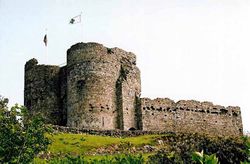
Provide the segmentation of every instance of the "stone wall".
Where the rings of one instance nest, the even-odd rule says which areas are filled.
[[[25,80],[24,97],[25,97],[24,101],[24,105],[29,109],[30,113],[34,115],[38,113],[42,114],[45,118],[47,123],[55,124],[60,125],[62,124],[62,113],[60,109],[59,90],[60,92],[59,85],[59,74],[60,68],[57,66],[42,65],[38,65],[38,63],[36,59],[31,59],[26,63],[25,68]]]
[[[137,120],[137,104],[136,99],[139,98],[140,94],[140,87],[139,72],[135,71],[136,72],[131,72],[126,76],[126,80],[122,82],[122,101],[123,99],[122,112],[121,110],[123,117],[123,126],[121,129],[125,130],[134,129],[141,129],[138,127]]]
[[[55,133],[66,133],[79,134],[83,134],[100,135],[104,136],[121,137],[131,137],[143,135],[147,135],[158,134],[158,135],[165,134],[175,134],[174,132],[164,131],[151,131],[133,130],[121,130],[117,129],[111,130],[106,130],[88,129],[72,127],[68,127],[62,126],[52,125],[52,127]]]
[[[111,49],[115,52],[120,52],[117,54],[121,54],[121,58],[120,61],[121,65],[119,77],[116,83],[117,95],[117,108],[118,114],[120,121],[118,121],[119,127],[119,129],[125,130],[134,129],[139,129],[138,125],[137,124],[137,116],[136,114],[137,110],[137,106],[136,99],[140,96],[141,90],[140,76],[140,72],[138,68],[136,66],[136,59],[134,54],[130,53],[129,54],[121,53],[123,51],[115,47],[115,49]]]
[[[67,125],[71,127],[91,128],[98,129],[113,129],[117,128],[117,116],[115,98],[116,98],[115,89],[116,81],[119,75],[120,63],[118,59],[114,53],[108,53],[108,49],[99,44],[95,43],[90,43],[86,44],[80,43],[71,47],[67,52],[67,67],[68,71],[67,88],[68,117],[67,121]]]
[[[225,107],[213,104],[209,102],[200,102],[192,100],[187,101],[183,100],[176,102],[167,98],[158,98],[153,100],[146,98],[140,98],[141,89],[140,72],[136,65],[136,55],[118,48],[109,48],[97,43],[78,43],[70,47],[67,52],[67,65],[63,67],[47,65],[38,65],[37,59],[32,59],[27,62],[25,66],[25,76],[24,103],[28,108],[31,114],[41,113],[46,118],[46,122],[56,125],[61,125],[86,129],[105,130],[112,130],[116,129],[125,130],[138,129],[136,130],[151,131],[186,132],[193,132],[216,135],[231,136],[237,136],[242,135],[242,125],[240,107]]]
[[[59,77],[59,95],[60,93],[59,98],[59,109],[60,109],[62,114],[62,118],[61,125],[66,126],[67,122],[67,66],[65,66],[60,68]]]
[[[143,130],[157,130],[179,132],[193,132],[207,134],[226,136],[238,136],[243,134],[242,130],[242,126],[240,108],[231,106],[225,107],[218,105],[214,105],[209,102],[202,102],[191,100],[182,100],[175,103],[173,100],[168,99],[164,99],[158,98],[153,100],[146,98],[142,98],[141,101],[142,118]]]
[[[71,127],[91,128],[98,129],[122,129],[136,126],[135,117],[135,107],[134,102],[135,96],[138,96],[140,92],[140,73],[135,64],[136,59],[134,54],[125,51],[118,48],[109,48],[97,43],[79,43],[72,46],[67,52],[67,125]],[[129,119],[123,119],[128,116],[129,114]],[[124,115],[124,108],[126,112]],[[128,92],[130,96],[127,96]],[[130,83],[129,86],[126,84]]]

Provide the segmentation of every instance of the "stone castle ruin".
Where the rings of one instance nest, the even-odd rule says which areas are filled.
[[[242,124],[240,108],[231,106],[225,107],[207,102],[200,102],[192,100],[183,100],[176,102],[167,98],[158,98],[153,100],[140,97],[141,90],[140,71],[136,65],[136,57],[133,53],[117,48],[107,48],[100,44],[96,43],[77,43],[67,50],[67,65],[62,67],[50,65],[39,65],[36,59],[29,60],[25,65],[25,78],[24,103],[31,114],[35,114],[39,113],[45,116],[47,123],[64,126],[88,129],[105,130],[115,130],[113,129],[128,130],[163,131],[176,132],[193,132],[225,136],[237,136],[242,135]]]

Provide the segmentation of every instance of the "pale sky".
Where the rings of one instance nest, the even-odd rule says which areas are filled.
[[[244,0],[128,0],[39,0],[0,0],[0,95],[9,98],[11,104],[18,103],[23,105],[24,75],[24,63],[31,58],[37,58],[40,64],[49,64],[58,65],[66,62],[66,50],[72,45],[78,42],[97,42],[109,47],[118,47],[133,52],[137,55],[137,64],[141,71],[142,85],[142,97],[167,97],[176,101],[183,99],[193,99],[201,101],[207,101],[226,106],[232,105],[241,107],[242,112],[244,131],[250,131],[250,100],[250,17],[250,0]],[[68,20],[82,12],[82,23],[70,25]],[[46,27],[48,31],[48,52],[46,55],[46,49],[43,42]]]

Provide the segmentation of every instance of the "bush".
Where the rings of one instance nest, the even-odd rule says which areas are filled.
[[[204,153],[208,155],[215,154],[218,158],[221,164],[239,163],[242,161],[246,161],[248,158],[247,151],[246,153],[247,148],[246,144],[242,140],[238,138],[229,138],[213,137],[209,137],[204,135],[192,134],[172,134],[168,135],[157,138],[170,146],[161,150],[155,155],[149,157],[149,161],[166,161],[171,160],[174,162],[178,161],[178,163],[192,163],[192,156],[193,152],[200,151],[204,150]],[[174,153],[174,157],[173,155],[172,158],[169,158],[171,153]]]
[[[50,128],[44,125],[42,117],[36,116],[32,117],[32,119],[28,116],[26,108],[24,106],[14,105],[9,111],[7,107],[8,101],[9,100],[0,96],[0,155],[0,163],[30,163],[33,159],[39,152],[47,150],[48,144],[49,146],[50,141],[45,135],[45,133],[50,132]]]
[[[242,139],[244,143],[244,144],[246,147],[245,151],[244,151],[247,155],[247,159],[245,160],[243,160],[245,161],[240,163],[243,164],[249,164],[250,162],[250,138],[248,136],[244,136]]]
[[[156,154],[149,157],[148,163],[151,164],[174,164],[179,163],[177,164],[182,164],[184,163],[182,159],[181,159],[179,155],[178,155],[174,152],[170,152],[165,149],[166,150],[161,150],[156,153]]]
[[[109,158],[108,157],[101,159],[94,159],[93,161],[84,159],[84,157],[78,156],[77,157],[67,156],[64,158],[55,158],[50,160],[49,163],[52,164],[111,164],[109,163],[116,164],[143,164],[144,160],[142,156],[143,155],[121,155],[117,156]]]
[[[69,156],[64,157],[66,158],[55,158],[51,159],[48,163],[51,164],[84,164],[88,162],[84,159],[84,158],[80,156],[75,157]]]
[[[218,164],[218,159],[215,154],[209,155],[204,154],[203,151],[203,150],[200,152],[194,152],[192,156],[192,160],[196,162],[198,164]]]

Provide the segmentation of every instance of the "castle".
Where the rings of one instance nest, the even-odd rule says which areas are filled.
[[[24,103],[31,114],[41,113],[46,118],[46,122],[56,125],[89,129],[110,130],[116,129],[125,130],[167,131],[174,132],[193,132],[225,136],[241,136],[243,132],[240,108],[231,106],[225,107],[207,102],[201,102],[193,100],[182,100],[175,102],[167,98],[158,98],[153,100],[140,97],[141,90],[140,71],[136,65],[136,57],[133,53],[117,48],[109,48],[97,43],[77,43],[67,50],[67,65],[62,67],[50,65],[39,65],[36,59],[29,60],[25,65],[25,78]]]

